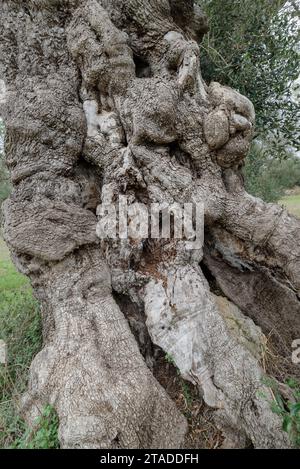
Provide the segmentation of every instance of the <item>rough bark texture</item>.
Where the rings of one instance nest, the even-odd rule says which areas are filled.
[[[60,422],[60,439],[63,447],[169,448],[182,446],[186,429],[185,419],[151,373],[151,358],[147,352],[148,330],[153,343],[172,356],[183,377],[199,387],[207,404],[215,409],[216,420],[224,432],[226,445],[242,447],[250,440],[255,447],[289,447],[289,442],[281,430],[281,422],[258,392],[271,393],[263,383],[267,336],[276,331],[269,339],[283,364],[275,378],[282,379],[287,373],[297,375],[297,369],[290,364],[291,340],[300,336],[300,223],[279,206],[267,204],[244,193],[241,169],[251,140],[255,116],[252,104],[238,93],[217,83],[205,84],[201,78],[199,42],[207,29],[206,18],[191,0],[34,0],[26,2],[16,0],[1,2],[1,78],[5,81],[6,95],[1,110],[6,126],[6,156],[15,190],[5,206],[5,235],[17,266],[29,276],[43,308],[45,345],[31,365],[29,388],[22,400],[23,415],[32,423],[42,405],[48,402],[56,408]],[[101,202],[114,202],[120,194],[128,195],[130,202],[159,203],[205,203],[206,246],[204,251],[186,251],[183,241],[172,240],[166,245],[140,240],[100,242],[96,235],[96,207]],[[126,319],[126,301],[115,301],[121,297],[136,305],[135,328]]]

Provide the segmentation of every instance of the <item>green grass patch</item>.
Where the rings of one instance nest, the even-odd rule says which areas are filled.
[[[7,448],[13,446],[16,441],[21,441],[26,431],[25,425],[18,416],[18,403],[20,395],[26,390],[29,366],[33,358],[41,348],[42,339],[39,306],[35,299],[28,279],[24,276],[17,272],[10,259],[8,249],[0,238],[0,339],[4,340],[7,345],[8,353],[8,361],[6,365],[0,364],[0,448]]]
[[[24,433],[22,437],[15,440],[13,444],[11,445],[11,449],[59,449],[58,430],[58,425],[59,423],[57,414],[53,407],[49,405],[46,405],[43,410],[40,417],[36,420],[36,426],[34,432],[30,429],[24,429]]]
[[[10,260],[9,250],[8,250],[7,246],[4,241],[0,235],[0,261],[5,261]]]
[[[298,195],[292,195],[283,197],[279,202],[279,204],[284,205],[289,212],[299,218],[300,218],[300,194],[296,194]]]

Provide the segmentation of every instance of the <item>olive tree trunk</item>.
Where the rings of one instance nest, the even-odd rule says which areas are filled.
[[[42,307],[44,346],[31,365],[28,392],[22,397],[21,408],[27,422],[32,424],[46,402],[54,405],[59,417],[59,437],[63,448],[169,448],[183,446],[187,427],[185,418],[151,372],[151,346],[158,346],[173,359],[183,378],[198,386],[206,404],[214,409],[215,419],[224,434],[224,446],[242,447],[251,442],[256,447],[287,447],[291,444],[281,429],[281,421],[270,409],[271,392],[263,377],[270,375],[279,382],[300,372],[291,361],[292,341],[300,337],[300,222],[277,205],[267,204],[245,193],[241,169],[251,141],[255,117],[251,101],[236,92],[217,83],[205,84],[201,77],[199,43],[207,30],[206,18],[192,0],[2,0],[0,7],[0,75],[5,93],[1,98],[1,112],[6,124],[5,151],[14,189],[4,207],[6,239],[17,267],[29,277]],[[203,250],[187,251],[182,240],[171,239],[167,244],[144,239],[100,240],[96,233],[98,205],[116,202],[120,195],[127,196],[129,203],[142,202],[148,206],[154,203],[205,204],[205,245]],[[128,318],[127,304],[134,304],[138,312],[133,321]]]

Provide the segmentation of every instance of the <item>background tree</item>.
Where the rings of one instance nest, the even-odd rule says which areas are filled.
[[[244,170],[245,178],[245,185],[248,192],[257,196],[267,201],[273,202],[279,200],[287,190],[300,187],[300,159],[293,154],[295,153],[287,154],[285,159],[273,158],[270,156],[274,153],[267,147],[262,149],[261,145],[257,144],[252,146],[251,150],[248,155]]]
[[[294,99],[295,87],[294,83],[299,76],[299,10],[296,2],[277,0],[272,1],[268,0],[248,1],[230,0],[222,3],[222,8],[219,0],[204,0],[204,5],[210,20],[210,29],[202,45],[202,68],[204,78],[208,81],[215,80],[239,90],[243,94],[249,97],[253,103],[256,110],[256,137],[270,140],[281,150],[285,152],[287,146],[292,146],[299,151],[299,103]]]
[[[4,161],[3,141],[4,137],[4,127],[3,123],[0,118],[0,205],[1,207],[2,202],[7,198],[10,192],[10,185],[9,174]]]
[[[276,181],[269,172],[269,167],[274,159],[282,160],[293,156],[292,148],[299,152],[300,131],[299,124],[300,120],[298,90],[297,80],[299,76],[299,3],[280,0],[263,0],[251,1],[229,0],[225,2],[218,0],[203,0],[203,4],[209,18],[210,30],[201,45],[202,71],[206,81],[216,80],[225,85],[231,86],[250,98],[256,110],[256,134],[245,169],[246,187],[252,193],[269,201],[277,201],[288,186],[277,186]],[[281,166],[283,172],[287,170],[285,163],[274,162],[276,167]],[[294,161],[294,166],[300,166],[300,161]]]

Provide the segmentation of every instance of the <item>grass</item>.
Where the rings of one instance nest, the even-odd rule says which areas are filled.
[[[40,417],[37,419],[36,426],[37,427],[35,431],[26,428],[22,437],[16,439],[10,448],[15,449],[59,449],[58,431],[58,417],[53,407],[49,405],[46,405],[43,410]]]
[[[8,249],[0,237],[0,339],[5,341],[8,351],[8,359],[7,364],[0,364],[0,448],[17,447],[18,441],[22,441],[26,429],[24,424],[18,415],[18,402],[20,395],[26,390],[29,366],[32,360],[41,347],[41,327],[39,311],[39,306],[33,295],[28,279],[24,276],[17,272],[10,259]]]
[[[293,379],[286,380],[285,384],[289,391],[289,397],[283,396],[281,393],[277,383],[272,379],[268,378],[263,380],[264,384],[268,386],[274,399],[269,402],[271,410],[282,419],[282,430],[287,433],[292,444],[296,447],[300,447],[300,383],[299,383]],[[261,397],[266,398],[263,393]]]
[[[294,194],[296,195],[292,195],[284,196],[278,203],[285,206],[289,212],[299,218],[300,218],[300,194]]]

